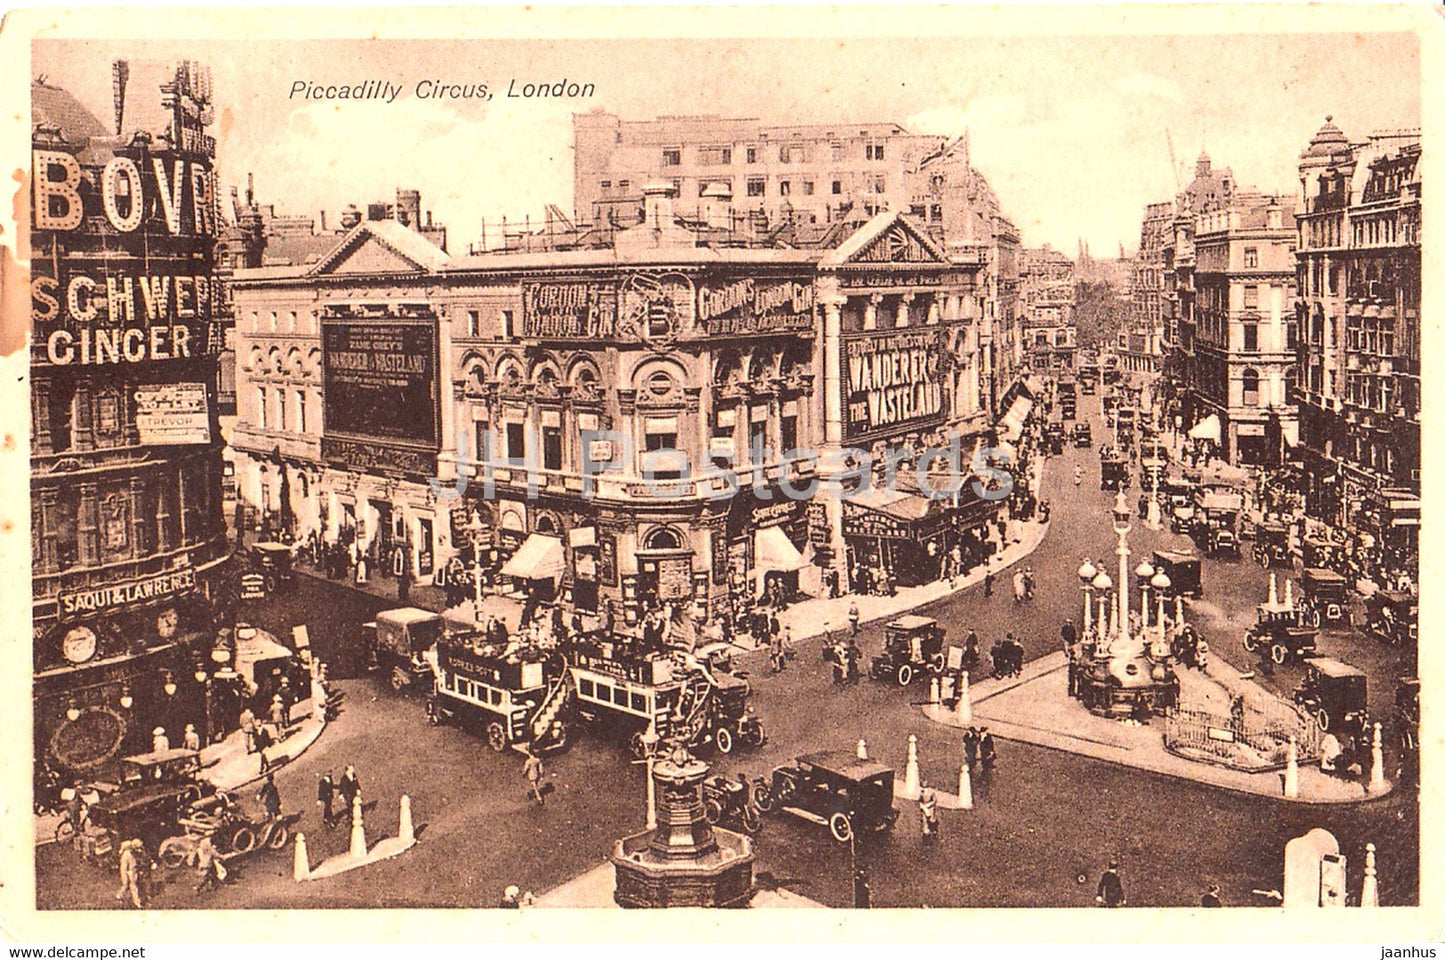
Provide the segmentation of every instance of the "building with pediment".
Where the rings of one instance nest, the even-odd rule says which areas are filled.
[[[384,571],[404,563],[415,578],[430,579],[453,557],[491,567],[512,583],[592,610],[611,600],[628,620],[657,602],[689,603],[709,617],[733,599],[756,597],[774,577],[808,593],[821,590],[825,570],[872,562],[930,579],[954,542],[991,519],[994,504],[962,496],[934,501],[918,492],[910,471],[895,493],[846,504],[808,487],[840,469],[841,450],[917,452],[959,437],[964,469],[989,422],[988,377],[979,348],[990,337],[981,265],[951,261],[927,231],[899,213],[880,213],[827,246],[709,245],[706,227],[674,215],[670,188],[648,190],[643,223],[616,233],[609,246],[450,256],[401,224],[384,220],[359,222],[315,263],[237,271],[233,283],[237,324],[239,421],[234,435],[240,495],[297,533],[357,543]]]

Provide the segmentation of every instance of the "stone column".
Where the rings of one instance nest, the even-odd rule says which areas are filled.
[[[916,295],[910,293],[901,296],[897,307],[895,325],[896,328],[905,328],[909,326],[909,308]]]
[[[822,301],[824,316],[823,344],[824,364],[824,399],[825,422],[824,441],[827,449],[837,449],[841,446],[843,435],[843,389],[841,364],[841,309],[846,302],[845,298],[840,297]]]
[[[865,311],[863,321],[863,330],[868,331],[877,330],[877,318],[878,308],[881,303],[882,296],[878,294],[873,294],[869,298]]]

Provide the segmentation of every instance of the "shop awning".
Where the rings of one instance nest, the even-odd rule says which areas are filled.
[[[893,539],[920,540],[932,535],[945,521],[950,500],[931,500],[924,496],[876,487],[871,487],[866,491],[844,499],[844,535],[879,537]]]
[[[1211,414],[1189,430],[1188,435],[1189,439],[1207,439],[1217,444],[1221,443],[1222,431],[1221,421],[1217,414]]]
[[[550,579],[557,583],[562,577],[565,563],[562,543],[558,538],[537,534],[531,534],[513,556],[502,566],[501,575],[509,577],[534,580]]]
[[[755,570],[772,572],[792,572],[807,566],[807,562],[780,527],[768,527],[757,531],[755,539]]]
[[[1019,396],[1013,402],[999,424],[1000,439],[1010,442],[1017,440],[1022,432],[1024,424],[1033,406],[1033,401],[1023,396]]]
[[[1292,449],[1299,446],[1299,426],[1297,421],[1287,421],[1282,424],[1282,435],[1284,440],[1288,447]]]

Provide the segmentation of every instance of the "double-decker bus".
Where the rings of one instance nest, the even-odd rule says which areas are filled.
[[[509,746],[523,751],[549,752],[566,746],[569,731],[572,688],[565,659],[557,652],[519,645],[504,649],[489,643],[479,634],[444,635],[427,654],[435,679],[435,690],[428,702],[428,715],[433,722],[454,721],[482,732],[491,748],[500,752]]]

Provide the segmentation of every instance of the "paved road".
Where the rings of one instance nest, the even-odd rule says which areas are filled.
[[[1418,896],[1418,803],[1402,792],[1366,805],[1318,808],[1235,794],[1033,746],[1003,742],[998,769],[974,782],[975,811],[943,813],[944,842],[926,849],[920,841],[916,810],[906,805],[895,832],[860,842],[857,854],[870,866],[877,906],[1088,906],[1105,860],[1119,854],[1131,904],[1193,906],[1208,882],[1220,882],[1227,905],[1268,905],[1249,890],[1280,888],[1283,843],[1316,825],[1333,831],[1350,861],[1351,889],[1357,891],[1365,842],[1378,845],[1381,903],[1412,903]],[[481,740],[459,729],[427,727],[418,701],[403,699],[370,678],[344,680],[346,710],[311,750],[276,778],[288,808],[301,810],[313,861],[346,849],[347,833],[320,827],[312,800],[318,773],[356,763],[366,797],[378,801],[366,816],[372,838],[396,833],[398,795],[409,792],[422,842],[401,858],[321,882],[297,885],[291,879],[291,853],[262,855],[241,866],[239,882],[203,900],[192,893],[188,876],[164,886],[155,902],[164,908],[489,906],[511,882],[540,893],[602,862],[616,837],[641,828],[644,812],[643,773],[619,743],[591,730],[547,765],[559,789],[544,811],[525,802],[519,755],[492,753]],[[800,753],[869,741],[871,754],[902,769],[907,734],[918,734],[924,776],[952,790],[960,754],[955,731],[927,722],[909,701],[925,694],[867,680],[855,687],[833,687],[817,639],[800,644],[799,658],[781,675],[768,675],[764,654],[745,654],[741,665],[752,672],[755,706],[773,738],[760,752],[721,759],[715,771],[762,773]],[[1056,649],[1061,620],[1080,616],[1076,570],[1083,555],[1112,557],[1111,495],[1099,491],[1096,452],[1070,449],[1050,464],[1044,491],[1055,507],[1051,532],[1031,559],[1039,586],[1037,600],[1019,606],[1003,591],[986,600],[977,586],[928,608],[956,634],[973,626],[987,645],[1007,629],[1019,634],[1031,658]],[[831,841],[824,828],[785,816],[773,816],[758,841],[758,867],[831,907],[851,904],[850,850]],[[297,592],[270,604],[261,622],[286,637],[292,622],[307,622],[316,652],[352,675],[358,624],[391,603],[324,582],[301,579]],[[1267,588],[1267,577],[1257,565],[1208,561],[1201,616],[1212,646],[1235,663],[1248,663],[1231,630],[1239,633]],[[110,907],[115,879],[93,867],[76,867],[71,851],[49,845],[37,856],[41,908]],[[1326,636],[1321,646],[1370,670],[1376,704],[1392,668],[1388,655],[1344,634]],[[1140,529],[1130,538],[1136,550],[1181,543],[1182,538]],[[881,646],[881,627],[871,627],[859,639],[869,656]],[[1295,683],[1293,667],[1272,680],[1285,690]],[[1072,486],[1074,463],[1085,464],[1085,484]],[[1096,398],[1084,398],[1079,412],[1097,414]]]

